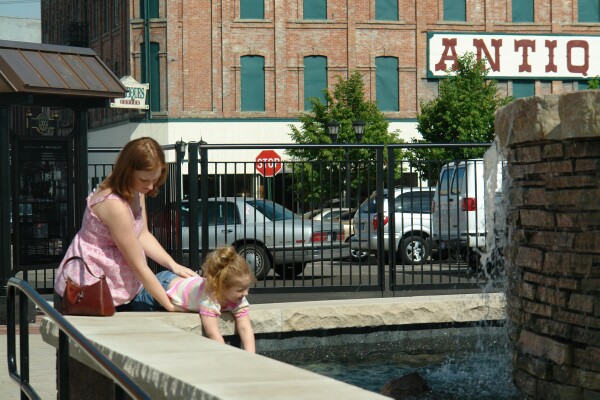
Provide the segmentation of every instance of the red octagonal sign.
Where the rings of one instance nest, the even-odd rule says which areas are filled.
[[[261,175],[265,177],[272,177],[282,171],[282,167],[281,158],[279,154],[273,150],[263,150],[257,155],[256,160],[255,167],[257,172]]]

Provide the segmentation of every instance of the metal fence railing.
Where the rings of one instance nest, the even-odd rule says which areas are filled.
[[[70,399],[69,382],[70,377],[69,368],[69,341],[77,344],[107,375],[114,383],[114,399],[124,399],[126,394],[133,399],[151,399],[148,395],[126,374],[103,354],[70,323],[45,300],[25,281],[14,277],[9,279],[7,286],[7,356],[9,375],[20,387],[21,398],[41,399],[34,387],[36,383],[30,381],[29,366],[29,326],[28,304],[30,300],[48,318],[52,320],[59,330],[57,361],[57,394],[59,399]],[[17,357],[16,334],[16,314],[17,302],[19,311],[19,354]]]
[[[492,277],[481,268],[479,260],[484,246],[470,247],[460,240],[445,240],[438,222],[453,215],[435,215],[431,203],[441,204],[437,184],[439,173],[445,165],[460,164],[460,160],[419,161],[406,155],[413,148],[426,145],[270,145],[271,154],[284,154],[301,149],[310,151],[337,152],[338,158],[317,157],[310,162],[288,157],[275,158],[271,164],[260,159],[264,145],[214,145],[203,143],[190,143],[188,147],[188,175],[183,179],[185,187],[183,209],[176,212],[184,226],[180,242],[186,261],[193,267],[199,265],[205,253],[222,244],[231,244],[244,254],[259,278],[253,291],[257,293],[333,291],[365,291],[476,288],[488,283]],[[349,219],[319,219],[319,210],[336,212],[339,216],[349,210]],[[479,179],[462,193],[463,197],[475,188],[474,197],[480,196],[478,185],[486,185],[480,173]],[[485,235],[485,225],[466,225],[467,234]],[[468,216],[480,221],[485,220],[484,209],[476,209]],[[459,144],[455,147],[486,148],[488,144]],[[369,196],[373,196],[374,209],[362,210]],[[456,229],[459,236],[461,227],[459,221],[454,228],[445,223],[446,229]],[[244,156],[253,151],[260,155],[255,158]],[[355,158],[357,148],[364,153]],[[453,147],[447,144],[428,147]],[[385,195],[393,190],[395,195]],[[264,171],[280,171],[271,174]],[[437,240],[433,235],[437,228]]]
[[[219,245],[230,244],[245,256],[258,278],[253,293],[393,291],[441,289],[472,289],[493,283],[497,277],[480,260],[486,249],[483,241],[477,246],[469,246],[467,240],[472,236],[486,238],[487,231],[485,219],[490,203],[482,209],[486,183],[482,176],[483,165],[479,162],[473,163],[476,180],[466,180],[461,193],[451,191],[461,178],[461,165],[471,165],[472,160],[423,160],[414,157],[413,150],[444,148],[487,148],[490,144],[413,144],[385,145],[329,144],[315,145],[271,144],[267,150],[260,144],[233,145],[190,142],[183,153],[183,146],[169,145],[164,148],[177,154],[174,163],[169,164],[169,179],[157,197],[148,200],[149,229],[176,260],[196,268],[208,252]],[[112,170],[112,164],[90,164],[88,169],[90,190]],[[318,154],[308,161],[292,155],[302,151]],[[442,171],[459,174],[438,183]],[[89,149],[93,152],[116,153],[120,149]],[[150,264],[157,271],[160,266]]]

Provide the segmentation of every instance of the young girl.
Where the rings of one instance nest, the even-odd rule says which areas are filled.
[[[224,246],[216,249],[209,254],[202,266],[204,277],[195,276],[186,278],[181,277],[170,271],[159,272],[156,276],[167,292],[172,304],[187,311],[199,312],[200,317],[206,336],[224,344],[224,340],[219,330],[217,317],[224,311],[230,311],[235,318],[235,324],[244,349],[251,352],[255,352],[255,339],[249,316],[249,304],[246,298],[250,286],[256,279],[244,258],[236,252],[232,246]],[[161,306],[148,293],[147,300],[154,303],[153,310],[162,310]]]

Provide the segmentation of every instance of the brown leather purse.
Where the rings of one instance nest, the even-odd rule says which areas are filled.
[[[70,262],[76,260],[80,260],[89,274],[98,279],[98,282],[88,285],[80,286],[75,283],[70,277],[66,277],[66,286],[61,305],[62,309],[61,311],[63,315],[105,316],[112,316],[115,312],[115,308],[112,296],[106,280],[106,275],[97,276],[92,273],[84,259],[78,256],[73,256],[66,260],[63,266],[63,279],[65,276],[65,266]]]

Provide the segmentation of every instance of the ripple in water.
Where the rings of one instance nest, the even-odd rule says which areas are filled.
[[[295,364],[304,369],[378,393],[387,381],[417,371],[427,382],[432,392],[418,399],[441,399],[514,400],[524,398],[512,384],[511,372],[512,366],[509,352],[477,352],[449,356],[440,354],[405,354],[397,353],[384,357],[393,360],[381,362],[382,355],[378,354],[359,360],[332,360]]]

